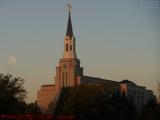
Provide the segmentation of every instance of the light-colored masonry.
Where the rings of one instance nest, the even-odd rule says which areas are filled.
[[[64,39],[64,47],[63,56],[59,61],[59,63],[57,67],[56,66],[56,71],[55,84],[47,85],[42,85],[40,90],[38,91],[37,98],[37,103],[39,107],[43,113],[46,113],[51,102],[54,104],[57,102],[62,87],[72,86],[76,86],[82,84],[92,84],[103,83],[107,84],[114,85],[122,91],[122,92],[125,91],[126,95],[133,98],[133,101],[136,107],[137,111],[139,111],[141,110],[143,105],[147,103],[149,99],[154,98],[155,98],[152,91],[150,90],[146,90],[145,87],[136,85],[136,84],[130,81],[126,80],[119,82],[114,81],[110,80],[92,77],[83,75],[83,69],[80,65],[80,60],[77,58],[76,53],[76,44],[75,46],[76,40],[73,34],[71,18],[71,11],[69,10],[68,22],[67,27],[66,35]]]

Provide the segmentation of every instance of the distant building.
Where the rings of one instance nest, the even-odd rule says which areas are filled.
[[[83,73],[83,69],[80,65],[80,61],[77,57],[76,52],[76,40],[73,33],[72,27],[71,16],[71,12],[69,8],[68,24],[67,27],[66,35],[64,38],[64,46],[63,57],[59,60],[59,64],[56,68],[56,74],[55,81],[55,85],[42,85],[40,90],[38,92],[37,99],[37,103],[39,107],[45,114],[46,110],[47,112],[48,106],[51,102],[56,103],[58,99],[62,87],[73,86],[77,86],[81,84],[92,84],[103,83],[116,86],[121,89],[122,93],[124,90],[126,94],[130,97],[132,97],[136,107],[137,107],[137,110],[140,111],[143,105],[150,99],[154,97],[153,92],[149,90],[146,90],[145,87],[139,86],[138,86],[134,83],[130,81],[126,81],[118,82],[115,81],[98,78],[88,76],[84,76]]]

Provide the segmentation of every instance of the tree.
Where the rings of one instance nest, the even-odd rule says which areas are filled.
[[[158,104],[156,100],[152,99],[144,106],[144,107],[142,111],[142,113],[140,117],[140,120],[160,120],[160,106],[159,102]]]
[[[0,113],[3,114],[16,114],[23,113],[25,112],[26,104],[25,102],[26,94],[27,93],[23,86],[24,82],[24,80],[23,79],[19,77],[15,77],[15,78],[11,75],[6,75],[0,74]]]
[[[42,114],[41,111],[37,105],[37,104],[36,100],[34,103],[30,103],[28,104],[26,109],[26,113],[35,115]]]
[[[135,120],[135,116],[136,114],[135,109],[132,103],[131,102],[125,95],[120,93],[116,86],[99,84],[100,85],[82,85],[75,87],[73,87],[63,88],[55,110],[54,113],[56,115],[75,115],[77,120],[98,120],[96,119],[104,120],[108,119],[109,120]]]

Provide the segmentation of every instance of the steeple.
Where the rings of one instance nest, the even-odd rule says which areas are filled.
[[[67,4],[68,14],[69,14],[68,19],[68,23],[67,28],[66,35],[64,39],[64,49],[63,58],[77,58],[76,55],[76,49],[75,42],[75,38],[73,34],[72,26],[71,15],[71,4]]]
[[[72,25],[71,16],[71,5],[69,4],[67,4],[68,10],[69,11],[68,22],[66,34],[66,36],[68,36],[72,37],[73,35]]]

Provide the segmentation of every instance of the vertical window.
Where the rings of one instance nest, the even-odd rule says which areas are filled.
[[[66,71],[65,77],[65,81],[67,83],[65,83],[67,87],[68,80],[67,77],[68,79],[67,73]]]
[[[67,72],[62,72],[62,87],[67,87],[68,85],[68,76]]]
[[[63,72],[62,75],[62,86],[65,87],[68,85],[68,77],[67,72]]]
[[[66,44],[66,52],[68,52],[68,44]]]
[[[72,50],[72,45],[70,45],[70,50]]]
[[[64,71],[62,74],[62,86],[64,86],[64,82],[65,78]]]

